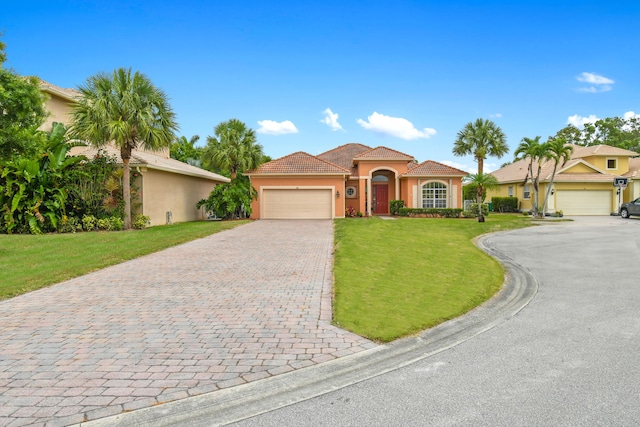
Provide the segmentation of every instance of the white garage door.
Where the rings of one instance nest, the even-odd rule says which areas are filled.
[[[263,211],[261,217],[265,219],[329,219],[333,218],[332,211],[332,201],[333,189],[265,189],[263,192]]]
[[[559,190],[556,194],[556,210],[562,210],[564,215],[609,215],[612,209],[611,202],[612,193],[609,191],[595,191]]]

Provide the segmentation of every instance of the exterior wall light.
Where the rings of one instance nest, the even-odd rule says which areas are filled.
[[[338,191],[336,191],[336,198],[339,198],[340,196],[340,192]]]

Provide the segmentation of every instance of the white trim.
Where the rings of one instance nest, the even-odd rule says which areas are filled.
[[[617,170],[618,168],[618,163],[619,161],[617,157],[606,157],[605,160],[605,166],[606,170]],[[615,163],[615,167],[613,168],[611,168],[608,166],[609,160],[613,160]]]

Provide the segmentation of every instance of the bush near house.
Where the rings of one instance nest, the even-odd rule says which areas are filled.
[[[417,217],[444,218],[459,218],[463,210],[456,208],[407,208],[403,207],[398,210],[398,216]]]
[[[477,203],[473,203],[469,205],[469,209],[462,212],[462,217],[467,218],[477,218],[478,216],[478,205]],[[488,216],[489,214],[489,209],[488,204],[483,203],[481,207],[483,216]]]
[[[393,215],[399,215],[399,213],[400,209],[404,207],[404,201],[402,200],[392,200],[390,203],[390,213]]]
[[[503,213],[518,212],[518,197],[492,197],[493,211]]]

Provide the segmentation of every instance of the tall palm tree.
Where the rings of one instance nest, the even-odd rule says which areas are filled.
[[[537,217],[539,213],[539,186],[540,176],[542,168],[542,164],[547,155],[548,148],[546,144],[540,142],[540,136],[536,136],[535,138],[530,138],[524,137],[514,153],[515,159],[529,159],[528,172],[524,181],[525,185],[529,179],[531,182],[531,190],[533,194],[532,214]],[[537,164],[535,174],[534,171],[534,163]]]
[[[476,189],[478,196],[478,222],[486,222],[482,211],[482,202],[484,201],[485,191],[499,188],[499,183],[493,175],[486,173],[481,173],[475,174],[470,174],[464,179],[468,184]]]
[[[170,146],[178,126],[166,95],[162,90],[158,88],[143,74],[138,72],[132,73],[131,69],[119,68],[111,74],[99,73],[88,78],[84,85],[78,86],[82,97],[73,105],[71,133],[73,137],[84,140],[95,146],[114,144],[119,149],[123,164],[123,194],[125,217],[124,226],[126,230],[131,228],[130,160],[133,149],[142,148],[156,150]]]
[[[170,149],[170,157],[197,167],[201,167],[201,157],[203,149],[202,147],[196,147],[195,145],[200,139],[199,135],[194,135],[189,139],[185,136],[177,137],[172,141]]]
[[[567,144],[565,139],[560,137],[560,138],[550,138],[545,145],[547,146],[547,150],[546,157],[549,159],[554,161],[554,165],[550,181],[547,188],[544,200],[542,211],[543,217],[546,212],[548,200],[554,181],[557,170],[560,163],[565,164],[570,159],[573,152],[573,148],[571,145]]]
[[[506,142],[506,137],[500,127],[490,120],[478,118],[475,122],[470,122],[466,124],[462,130],[458,132],[457,137],[454,143],[453,154],[457,156],[473,155],[478,165],[478,175],[482,176],[484,172],[484,161],[488,156],[492,156],[500,158],[510,151]],[[481,206],[484,189],[481,183],[477,186],[477,203]],[[484,216],[481,220],[484,221]]]
[[[262,146],[257,143],[256,136],[254,130],[246,127],[244,123],[237,119],[231,119],[217,125],[214,130],[215,137],[207,136],[208,145],[203,156],[208,165],[223,172],[228,172],[232,181],[236,179],[237,174],[257,167],[262,163],[264,156]]]

